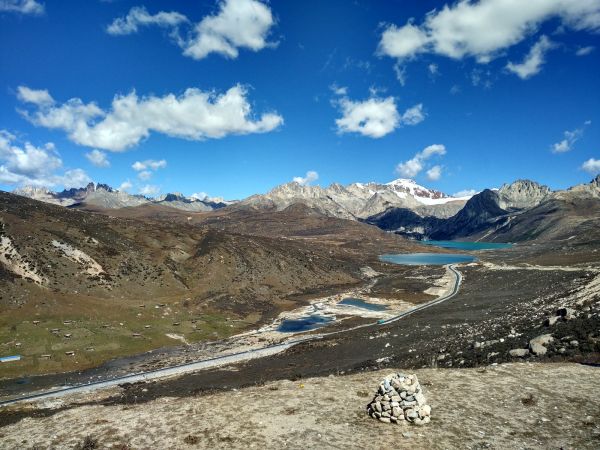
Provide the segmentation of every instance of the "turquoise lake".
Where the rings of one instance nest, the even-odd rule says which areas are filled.
[[[352,298],[344,298],[339,304],[352,306],[373,311],[383,311],[389,308],[385,305],[381,305],[370,303],[360,299]]]
[[[427,245],[451,249],[468,250],[475,250],[502,249],[509,248],[513,246],[513,244],[507,243],[474,242],[448,241],[436,241],[432,240],[430,241],[421,241],[422,244]]]
[[[443,265],[457,263],[465,263],[474,261],[478,258],[469,255],[459,254],[447,254],[425,253],[410,253],[408,254],[386,254],[379,257],[380,260],[386,262],[403,265]]]
[[[322,327],[328,324],[334,320],[333,318],[329,317],[322,316],[317,314],[307,316],[297,319],[286,319],[282,321],[277,330],[281,332],[298,332],[307,331]]]

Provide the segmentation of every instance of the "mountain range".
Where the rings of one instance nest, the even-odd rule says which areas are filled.
[[[219,198],[213,198],[207,197],[203,199],[192,197],[187,197],[180,193],[170,193],[152,199],[142,195],[134,195],[114,189],[106,184],[89,183],[86,187],[74,188],[57,192],[41,187],[26,186],[13,191],[14,194],[45,202],[68,207],[97,207],[107,209],[114,209],[151,204],[162,205],[182,210],[195,212],[204,211],[209,211],[226,206],[231,203]]]
[[[298,204],[306,207],[301,213],[363,222],[409,238],[441,240],[452,239],[521,240],[542,235],[555,235],[557,225],[574,224],[573,215],[598,209],[600,190],[600,176],[588,183],[557,191],[531,180],[519,180],[496,189],[486,189],[472,196],[454,197],[433,189],[426,188],[409,179],[398,179],[388,183],[353,183],[345,186],[335,183],[325,188],[292,182],[278,186],[265,194],[254,195],[240,201],[226,201],[221,198],[203,198],[187,197],[179,193],[171,193],[154,198],[120,192],[107,185],[90,183],[84,188],[53,192],[47,189],[28,187],[15,190],[15,194],[72,208],[104,212],[125,217],[149,218],[171,220],[177,216],[176,210],[185,212],[185,219],[203,223],[247,216],[252,213],[285,211]],[[216,212],[223,209],[223,213],[212,216],[193,217],[188,214]],[[581,210],[571,207],[576,203],[585,208]],[[531,218],[539,215],[537,221]],[[568,220],[558,219],[569,216]]]
[[[106,184],[89,183],[86,187],[54,192],[46,188],[28,186],[14,190],[14,194],[67,207],[115,209],[145,205],[160,205],[191,212],[211,211],[234,204],[261,209],[274,209],[280,211],[296,203],[302,203],[327,216],[349,219],[357,219],[366,218],[394,207],[411,209],[421,216],[450,217],[462,208],[469,197],[453,197],[436,190],[426,188],[409,179],[398,179],[386,184],[374,183],[355,183],[345,186],[335,183],[326,188],[318,186],[307,186],[292,182],[278,186],[266,194],[254,195],[241,201],[227,201],[220,197],[199,199],[195,197],[187,197],[180,193],[170,193],[154,198],[132,194],[114,189]]]

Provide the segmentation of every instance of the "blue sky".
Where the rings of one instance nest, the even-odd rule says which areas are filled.
[[[563,0],[532,1],[525,7],[509,0],[486,0],[466,2],[305,0],[301,2],[277,0],[155,1],[0,0],[0,189],[9,190],[24,184],[51,185],[55,190],[92,180],[149,194],[179,191],[187,195],[204,192],[228,198],[243,198],[314,171],[319,174],[315,184],[387,181],[400,177],[413,177],[420,183],[449,193],[495,186],[521,178],[530,178],[559,189],[590,180],[600,169],[600,0],[582,2]],[[464,26],[469,17],[477,26]]]

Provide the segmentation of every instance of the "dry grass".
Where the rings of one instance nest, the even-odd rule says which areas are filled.
[[[424,427],[384,424],[374,421],[365,414],[365,406],[381,378],[391,370],[335,377],[304,379],[300,382],[280,381],[257,387],[191,398],[162,398],[146,404],[131,406],[92,406],[74,407],[46,418],[28,418],[0,430],[0,448],[35,448],[70,449],[81,444],[88,435],[98,440],[100,448],[165,448],[174,449],[205,448],[259,449],[284,448],[390,448],[394,447],[429,448],[494,448],[499,449],[598,448],[600,444],[600,379],[597,368],[571,364],[523,364],[494,365],[486,370],[464,369],[425,369],[416,371],[421,381],[427,385],[426,395],[433,409],[431,423]]]

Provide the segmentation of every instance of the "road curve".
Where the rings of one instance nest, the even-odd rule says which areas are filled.
[[[122,384],[140,382],[188,373],[196,371],[273,355],[281,352],[299,343],[320,339],[324,337],[348,332],[354,330],[367,327],[392,323],[414,313],[442,303],[453,297],[458,293],[462,279],[461,273],[452,264],[445,267],[455,276],[454,286],[451,293],[432,301],[418,306],[386,320],[361,325],[348,329],[308,336],[283,343],[276,344],[258,349],[241,352],[232,354],[155,370],[117,377],[109,380],[92,382],[84,384],[53,389],[0,402],[0,407],[27,401],[56,398],[71,394],[89,392]]]

